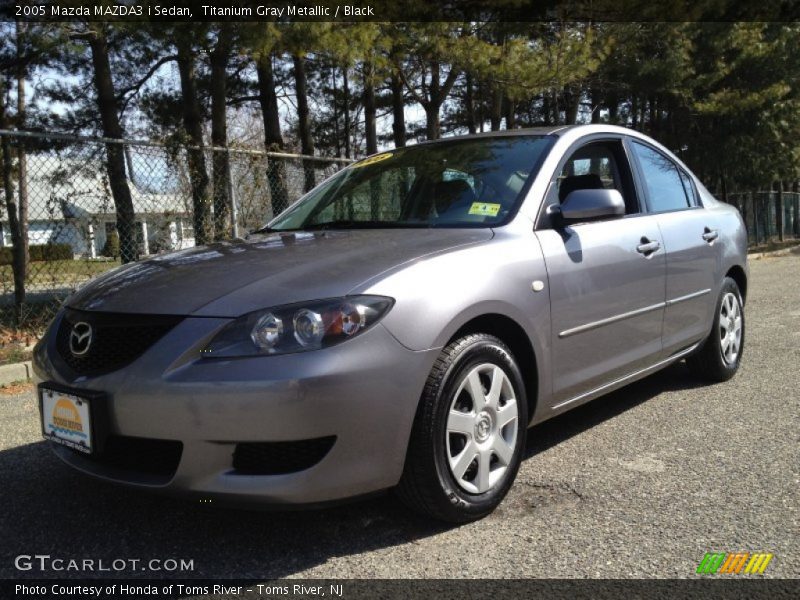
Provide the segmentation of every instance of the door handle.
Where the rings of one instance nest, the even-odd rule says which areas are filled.
[[[642,237],[641,242],[636,248],[638,252],[642,254],[646,257],[648,257],[660,249],[660,243],[657,241],[650,241],[647,237]]]
[[[717,230],[712,230],[706,227],[702,236],[703,240],[710,243],[717,239],[719,235]]]

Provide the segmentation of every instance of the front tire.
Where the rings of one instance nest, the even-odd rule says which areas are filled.
[[[712,382],[723,382],[732,378],[738,370],[744,349],[745,333],[745,321],[742,297],[738,286],[733,279],[725,277],[716,305],[715,318],[711,332],[699,351],[686,359],[687,366],[699,378]]]
[[[492,512],[503,499],[513,483],[520,465],[526,438],[528,418],[524,383],[515,359],[506,345],[494,336],[480,333],[466,336],[451,343],[443,350],[427,380],[414,422],[403,475],[397,490],[398,496],[413,510],[444,521],[462,523],[479,519]]]

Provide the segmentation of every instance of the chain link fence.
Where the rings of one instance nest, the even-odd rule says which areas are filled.
[[[228,148],[198,148],[189,146],[0,130],[0,171],[0,327],[18,326],[38,330],[52,317],[63,299],[84,282],[122,263],[213,241],[241,237],[262,225],[296,200],[306,191],[346,164],[347,160]],[[28,258],[25,267],[14,266],[26,241]],[[24,299],[20,293],[24,282]]]
[[[189,146],[0,130],[0,321],[0,328],[20,326],[36,332],[51,318],[64,298],[86,281],[124,262],[186,248],[209,241],[239,237],[262,225],[316,184],[346,164],[347,160],[228,148],[198,148]],[[737,206],[746,221],[750,243],[757,245],[780,239],[800,238],[800,193],[771,191],[730,194],[727,201]],[[28,259],[23,269],[13,265],[26,241]]]
[[[748,230],[748,240],[751,245],[766,244],[773,240],[800,239],[800,193],[792,192],[764,191],[760,192],[729,194],[728,202],[736,206],[742,215]]]

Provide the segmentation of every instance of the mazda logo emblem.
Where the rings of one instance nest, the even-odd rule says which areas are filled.
[[[69,345],[71,353],[77,357],[84,356],[90,349],[93,338],[93,330],[90,324],[83,322],[74,323],[69,339]]]

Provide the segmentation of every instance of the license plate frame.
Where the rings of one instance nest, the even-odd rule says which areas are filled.
[[[42,436],[46,439],[67,448],[77,451],[86,456],[98,455],[101,451],[107,435],[106,418],[107,408],[104,394],[93,391],[74,389],[48,382],[44,382],[38,386],[40,421]],[[54,421],[54,411],[59,401],[63,402],[59,407],[59,422]],[[77,421],[73,419],[75,415],[79,416]]]

